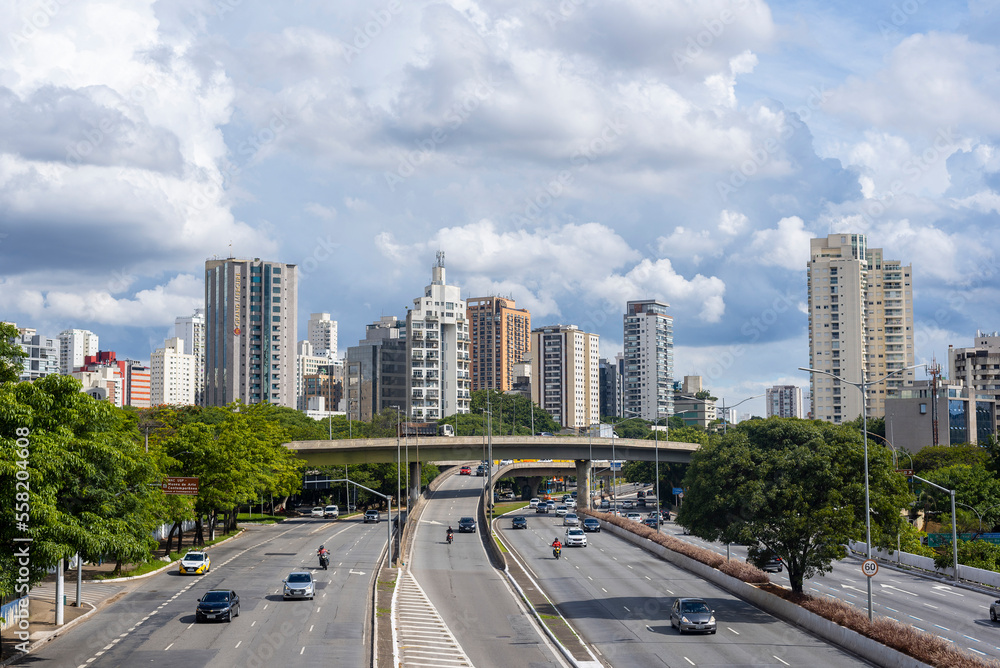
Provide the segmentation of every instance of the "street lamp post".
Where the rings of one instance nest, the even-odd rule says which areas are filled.
[[[890,377],[899,373],[926,365],[922,363],[897,369],[875,381],[869,382],[864,379],[864,372],[862,368],[861,382],[849,381],[828,371],[802,367],[797,367],[801,370],[829,376],[845,384],[853,386],[861,392],[862,398],[862,405],[861,410],[863,421],[864,465],[865,512],[866,526],[866,545],[867,559],[871,559],[872,555],[871,536],[871,515],[869,485],[868,440],[867,419],[867,391],[869,386],[878,384]],[[873,621],[873,608],[872,577],[867,577],[867,592],[868,614],[869,621]],[[956,557],[956,578],[957,576],[957,555]]]
[[[724,427],[724,434],[727,434],[728,422],[729,422],[727,410],[736,408],[743,403],[747,401],[765,396],[765,394],[758,394],[760,395],[755,395],[742,400],[734,405],[727,407],[725,403],[725,399],[723,397],[722,404],[722,408],[724,417],[723,421]]]
[[[973,511],[977,515],[979,522],[979,533],[981,534],[983,533],[982,528],[982,515],[976,509],[969,505],[955,501],[956,505],[959,505],[967,508]]]
[[[390,497],[349,479],[341,479],[339,480],[331,480],[328,482],[344,482],[347,484],[352,484],[366,490],[371,493],[386,499],[387,505],[387,545],[386,568],[391,568],[392,544],[392,529],[391,514],[392,506]]]

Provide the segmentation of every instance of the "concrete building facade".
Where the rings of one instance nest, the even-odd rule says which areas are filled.
[[[338,347],[338,322],[331,319],[331,313],[312,313],[307,324],[307,340],[312,346],[314,355],[327,357],[329,359],[336,359]]]
[[[195,370],[194,374],[195,382],[194,390],[195,394],[194,403],[199,405],[203,403],[205,387],[205,309],[197,308],[192,316],[181,317],[175,318],[175,330],[174,337],[182,339],[184,343],[183,347],[184,353],[195,357]]]
[[[468,413],[471,399],[470,356],[470,341],[465,302],[458,286],[447,285],[444,262],[444,253],[439,251],[436,264],[432,269],[432,282],[425,287],[423,296],[413,300],[413,308],[407,312],[407,355],[409,370],[407,389],[410,417],[416,421],[432,421],[457,413]]]
[[[69,375],[83,366],[85,356],[94,355],[99,351],[99,337],[88,330],[71,329],[61,332],[58,337],[60,342],[60,372],[64,375]]]
[[[624,321],[623,417],[637,416],[650,420],[673,415],[673,318],[667,312],[669,304],[656,300],[628,301]]]
[[[587,427],[600,421],[600,368],[599,335],[580,331],[575,325],[556,325],[532,329],[532,382],[531,387],[532,399],[538,406],[551,414],[554,420],[566,428]]]
[[[48,375],[61,374],[60,355],[60,339],[48,337],[37,334],[36,330],[31,328],[18,328],[19,335],[15,340],[28,356],[23,359],[22,371],[19,377],[19,381],[33,381]]]
[[[348,348],[344,372],[344,383],[345,411],[352,420],[370,421],[375,414],[391,407],[398,407],[405,417],[408,413],[408,380],[410,372],[408,361],[406,323],[393,316],[383,316],[380,320],[367,326],[365,339]]]
[[[321,367],[328,365],[329,361],[325,354],[317,354],[311,342],[307,340],[301,340],[297,345],[295,381],[296,403],[296,408],[301,411],[307,410],[308,402],[305,389],[305,377],[316,375]],[[332,410],[335,406],[327,406]]]
[[[949,378],[954,382],[958,382],[971,389],[978,395],[990,397],[996,402],[1000,402],[1000,336],[997,332],[987,333],[977,330],[972,347],[956,348],[949,345],[948,356]],[[998,423],[994,428],[1000,427]]]
[[[900,397],[887,398],[885,418],[886,433],[893,446],[915,453],[924,447],[934,445],[956,445],[964,443],[979,444],[996,435],[997,403],[994,395],[977,393],[974,389],[961,385],[941,384],[934,388],[931,381],[915,381],[913,386],[903,389]]]
[[[766,417],[799,418],[804,418],[802,390],[799,386],[791,385],[777,385],[765,389]]]
[[[833,234],[824,238],[812,239],[808,267],[810,367],[837,375],[850,382],[875,381],[893,372],[914,365],[911,267],[898,261],[884,259],[882,249],[868,249],[865,236],[860,234]],[[812,374],[810,389],[813,418],[838,423],[852,420],[861,415],[863,404],[861,394],[855,388],[823,374]],[[885,398],[898,397],[902,388],[913,384],[914,373],[911,368],[881,383],[870,386],[866,403],[869,417],[883,416]]]
[[[269,261],[228,258],[206,261],[205,287],[206,291],[206,380],[204,406],[223,406],[238,400],[248,404],[267,403],[296,408],[295,365],[297,334],[297,265]]]
[[[199,357],[185,352],[186,341],[178,337],[173,337],[165,340],[164,346],[151,353],[150,368],[150,392],[152,405],[197,405],[197,396]]]
[[[600,385],[600,416],[622,416],[623,385],[621,372],[622,362],[622,356],[620,355],[614,360],[609,360],[602,357],[599,361]]]
[[[525,353],[530,350],[531,324],[530,313],[525,309],[517,309],[513,299],[493,296],[466,299],[466,312],[470,335],[470,370],[472,390],[495,389],[504,392],[511,390],[515,381],[514,365],[523,361]]]

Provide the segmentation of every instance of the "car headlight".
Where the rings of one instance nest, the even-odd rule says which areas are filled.
[[[690,623],[687,617],[685,616],[681,616],[680,619],[681,622],[686,624]]]
[[[715,624],[716,622],[716,620],[714,616],[710,617],[708,624]]]

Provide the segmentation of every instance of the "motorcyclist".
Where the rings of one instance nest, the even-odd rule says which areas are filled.
[[[447,530],[447,540],[450,541],[453,539],[453,530],[451,526],[449,526]]]
[[[554,549],[561,549],[562,545],[563,544],[559,541],[558,537],[556,537],[551,545]]]
[[[317,552],[317,553],[321,567],[325,569],[328,562],[329,556],[329,552],[324,545],[321,545]]]

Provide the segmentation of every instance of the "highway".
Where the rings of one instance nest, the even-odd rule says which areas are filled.
[[[947,581],[923,577],[882,565],[873,582],[873,614],[889,617],[933,634],[977,655],[1000,658],[1000,624],[992,622],[989,617],[989,606],[998,596],[955,586]],[[867,612],[867,584],[861,570],[861,558],[850,556],[834,564],[832,573],[819,575],[805,582],[806,593],[841,599]],[[725,555],[727,547],[684,534],[681,527],[671,522],[662,527],[665,533]],[[731,557],[746,560],[746,547],[731,545]],[[786,573],[768,573],[773,582],[790,586]]]
[[[245,534],[211,549],[211,572],[200,576],[181,576],[175,568],[130,584],[131,592],[52,642],[27,655],[17,665],[65,667],[91,666],[95,668],[151,665],[160,668],[173,668],[332,665],[355,666],[369,665],[370,639],[364,634],[366,604],[369,599],[375,563],[386,542],[385,524],[364,524],[358,519],[329,520],[301,518],[270,526],[249,526]],[[206,591],[218,588],[235,590],[240,597],[240,614],[231,622],[194,622],[197,599]],[[282,601],[282,579],[294,570],[311,570],[318,584],[315,599]],[[329,571],[319,569],[315,553],[322,542],[332,553]]]
[[[779,620],[720,589],[608,533],[588,533],[588,547],[563,548],[562,559],[554,560],[550,546],[554,537],[565,535],[561,517],[524,512],[528,520],[528,530],[511,530],[511,514],[498,520],[498,531],[516,549],[516,553],[568,621],[606,664],[619,668],[630,666],[687,666],[726,665],[838,667],[865,665],[861,660]],[[675,597],[692,596],[704,598],[715,611],[719,629],[717,635],[680,634],[669,625],[669,608]]]
[[[482,493],[484,477],[454,475],[446,480],[427,502],[416,527],[408,565],[408,570],[471,664],[480,668],[522,666],[537,668],[566,665],[557,651],[541,633],[508,585],[503,575],[491,566],[478,533],[457,533],[458,521],[461,517],[476,517],[476,508]],[[425,660],[426,654],[414,657],[407,665],[446,665]],[[446,541],[446,530],[449,525],[455,529],[454,542],[449,546]],[[445,637],[433,639],[452,651]]]

